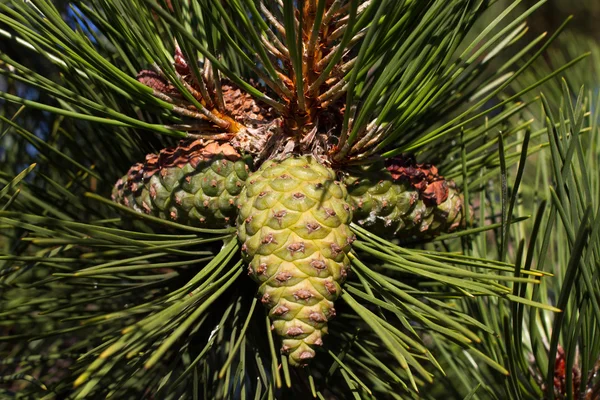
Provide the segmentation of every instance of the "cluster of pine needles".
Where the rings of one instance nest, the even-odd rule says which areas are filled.
[[[600,278],[600,148],[600,93],[588,85],[591,60],[600,66],[600,50],[594,49],[590,58],[582,41],[568,54],[553,52],[551,46],[569,22],[548,35],[530,38],[526,21],[545,1],[526,9],[517,0],[504,9],[488,1],[308,0],[240,0],[214,1],[96,0],[67,2],[2,0],[0,4],[0,37],[7,51],[1,52],[0,173],[0,397],[26,399],[212,399],[336,398],[595,399],[600,398]],[[177,44],[188,60],[203,60],[197,71],[216,92],[224,79],[276,110],[305,95],[302,52],[306,45],[302,32],[319,32],[329,10],[347,13],[339,19],[330,58],[321,64],[326,74],[311,79],[335,79],[322,101],[336,99],[344,103],[339,159],[409,154],[437,166],[442,176],[455,181],[472,210],[461,230],[431,238],[403,238],[389,242],[353,224],[352,274],[344,286],[325,344],[308,368],[291,368],[278,343],[241,258],[235,228],[211,229],[192,227],[138,213],[109,200],[113,184],[133,163],[184,138],[193,138],[204,122],[220,123],[217,96],[213,112],[190,92],[173,67]],[[140,70],[159,70],[202,114],[195,118],[135,79]],[[312,10],[310,25],[302,26],[304,5]],[[296,76],[295,85],[286,85],[283,76]]]

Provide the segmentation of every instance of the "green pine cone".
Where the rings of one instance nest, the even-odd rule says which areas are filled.
[[[335,316],[334,303],[339,296],[350,265],[348,254],[354,237],[349,227],[352,216],[351,208],[347,201],[347,190],[337,179],[334,171],[320,164],[311,155],[265,162],[258,171],[249,177],[239,200],[238,232],[244,258],[249,264],[249,275],[260,284],[259,294],[264,305],[268,308],[274,331],[283,339],[282,352],[289,353],[290,365],[304,365],[315,356],[314,347],[322,345],[322,336],[327,333],[327,321]]]
[[[354,222],[383,238],[418,236],[432,236],[447,232],[451,232],[463,224],[463,215],[464,199],[459,193],[452,181],[439,180],[443,185],[443,197],[436,199],[427,198],[422,190],[417,189],[407,180],[395,179],[388,169],[381,163],[377,163],[349,171],[344,180],[349,196],[349,201],[353,208]]]
[[[124,177],[119,180],[114,187],[112,196],[114,201],[142,213],[188,225],[217,229],[234,225],[237,215],[237,198],[241,192],[249,172],[248,163],[228,144],[220,145],[214,142],[206,146],[200,141],[195,141],[188,144],[182,142],[179,146],[162,150],[158,155],[148,155],[144,163],[135,164]]]

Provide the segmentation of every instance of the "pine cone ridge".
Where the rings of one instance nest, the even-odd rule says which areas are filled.
[[[243,158],[230,144],[206,143],[201,140],[183,141],[177,146],[161,150],[158,154],[148,154],[144,163],[134,164],[125,176],[118,180],[114,187],[112,197],[114,201],[140,212],[181,223],[217,229],[233,225],[237,214],[236,202],[249,171],[248,160]]]
[[[249,177],[239,200],[238,236],[242,246],[242,255],[248,263],[250,276],[259,283],[259,293],[262,302],[269,310],[273,330],[282,338],[282,352],[289,354],[290,364],[302,366],[315,356],[315,347],[323,344],[322,338],[327,332],[327,321],[335,316],[334,302],[339,296],[350,265],[348,255],[354,237],[349,227],[352,215],[345,186],[335,180],[335,172],[320,164],[311,156],[289,157],[282,161],[271,160],[264,163],[258,171]]]

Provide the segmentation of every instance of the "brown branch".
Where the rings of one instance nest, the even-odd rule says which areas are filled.
[[[266,74],[261,71],[257,71],[257,76],[264,81],[266,85],[272,89],[281,97],[285,99],[291,99],[293,96],[292,92],[283,84],[276,82],[269,78]],[[282,78],[289,80],[289,78],[285,75],[276,70],[279,75],[280,79],[286,81]],[[283,110],[277,107],[273,107],[280,112]]]
[[[376,125],[376,121],[372,121],[366,128],[366,132],[352,147],[350,154],[355,154],[360,152],[365,153],[367,149],[376,144],[386,130],[386,128],[381,128],[381,125]]]
[[[194,139],[204,139],[221,140],[226,141],[224,140],[229,140],[234,136],[230,133],[216,133],[214,134],[188,134],[188,137]]]
[[[348,125],[346,130],[342,131],[338,144],[338,148],[333,157],[334,161],[340,162],[344,158],[345,158],[348,153],[351,149],[351,145],[347,142],[348,134],[352,129],[353,124],[354,120],[354,116],[356,111],[356,105],[352,105],[350,109],[346,109],[345,112],[351,112]]]
[[[203,103],[202,105],[205,106],[210,109],[214,108],[214,104],[210,98],[208,102],[205,100],[203,95],[185,80],[183,76],[182,76],[177,72],[176,71],[177,77],[180,82],[192,95],[198,102]],[[208,96],[208,94],[206,91],[206,95]],[[206,88],[203,89],[206,90]]]
[[[204,74],[206,81],[210,84],[209,89],[215,93],[215,100],[219,109],[224,111],[227,110],[223,96],[221,85],[221,81],[218,70],[216,72],[217,76],[215,78],[215,71],[210,60],[205,60]]]
[[[289,61],[289,52],[286,48],[286,52],[285,54],[282,52],[272,44],[270,40],[263,35],[262,37],[261,35],[261,41],[269,53],[276,58],[282,61],[287,62]]]
[[[190,104],[172,97],[153,88],[153,95],[158,98],[167,102],[172,105],[171,111],[177,114],[191,118],[210,121],[219,127],[228,130],[232,127],[232,123],[218,117],[210,111],[200,104],[202,108],[198,109]],[[188,107],[194,107],[195,109],[191,109]],[[237,125],[236,130],[239,128]]]
[[[331,5],[325,14],[323,18],[322,24],[325,26],[329,24],[339,10],[342,2],[342,0],[335,0]]]
[[[185,57],[176,41],[175,43],[175,57],[176,63],[179,58],[184,63],[187,70],[192,78],[193,82],[198,86],[200,93],[198,93],[194,88],[193,93],[194,97],[199,101],[203,101],[206,106],[213,109],[214,105],[212,99],[201,76],[196,76],[195,71],[196,69],[188,67],[189,61]],[[186,83],[182,76],[182,74],[175,68],[179,81],[185,84]],[[193,90],[187,89],[191,92]]]
[[[284,26],[280,24],[280,23],[274,15],[270,12],[266,6],[265,6],[263,1],[261,1],[260,6],[260,8],[269,23],[270,23],[275,27],[282,37],[284,39],[286,38],[286,34]]]
[[[341,78],[336,84],[332,86],[324,93],[317,98],[317,99],[321,104],[322,107],[326,107],[336,99],[340,97],[347,90],[346,85],[347,82]]]

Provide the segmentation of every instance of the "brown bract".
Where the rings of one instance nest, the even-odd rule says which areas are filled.
[[[559,343],[557,350],[554,366],[554,371],[553,388],[555,396],[561,399],[567,398],[567,374],[571,372],[572,386],[572,394],[574,399],[580,399],[580,391],[581,375],[579,369],[575,363],[571,371],[567,371],[567,362],[563,348]],[[586,396],[585,399],[588,400],[597,399],[597,397],[590,397]],[[591,391],[587,394],[591,396]]]
[[[166,79],[159,74],[153,71],[149,70],[141,70],[137,76],[137,80],[147,86],[159,92],[171,95],[179,93],[178,92],[175,87]]]
[[[231,82],[215,77],[215,73],[209,61],[202,62],[196,61],[196,67],[193,71],[190,62],[186,58],[179,46],[175,43],[174,59],[173,66],[175,74],[171,77],[156,64],[153,70],[143,70],[138,73],[136,79],[153,90],[153,95],[172,105],[171,111],[183,117],[185,123],[175,127],[187,131],[192,135],[212,135],[214,129],[226,133],[235,134],[248,128],[255,128],[277,117],[272,114],[271,107],[255,99],[249,94],[241,90]],[[189,95],[194,96],[194,100],[190,100]],[[185,90],[185,96],[182,90],[182,86]]]
[[[251,95],[241,90],[231,83],[222,84],[223,99],[228,106],[228,112],[230,116],[240,123],[247,125],[252,125],[257,122],[264,122],[272,120],[274,116],[270,108],[254,99]]]
[[[229,144],[221,144],[214,142],[208,144],[203,140],[187,141],[183,140],[176,146],[163,149],[157,154],[148,154],[144,163],[137,163],[132,166],[127,174],[129,182],[136,181],[142,174],[144,179],[149,179],[150,177],[164,169],[174,167],[181,167],[188,163],[195,167],[202,161],[206,161],[220,154],[229,161],[236,161],[241,158],[240,154]]]
[[[412,157],[402,156],[389,159],[386,163],[386,167],[394,179],[408,183],[419,192],[421,199],[428,205],[434,206],[443,203],[448,197],[449,191],[448,182],[443,176],[439,175],[437,168],[430,164],[420,164]]]

